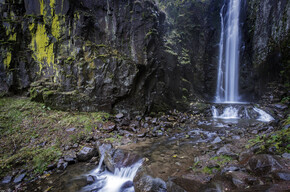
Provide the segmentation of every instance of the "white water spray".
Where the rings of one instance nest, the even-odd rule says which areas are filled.
[[[104,157],[102,154],[98,167],[88,175],[96,176],[98,180],[99,181],[97,181],[91,185],[87,186],[82,189],[82,192],[90,191],[97,188],[98,192],[119,192],[124,184],[127,182],[131,182],[131,185],[137,172],[137,171],[142,164],[143,160],[140,160],[134,164],[128,167],[116,168],[114,172],[115,173],[112,173],[108,171],[100,172],[101,168],[102,163],[103,164]],[[128,192],[134,192],[134,187],[132,186],[128,186],[125,191]]]
[[[221,34],[219,46],[220,47],[219,56],[218,77],[217,81],[216,102],[223,102],[227,103],[232,102],[239,102],[239,95],[238,91],[239,85],[238,86],[239,76],[239,57],[240,35],[239,21],[240,9],[240,0],[229,0],[227,12],[225,15],[223,14],[225,5],[222,8],[220,12],[221,22]]]
[[[264,122],[269,122],[275,119],[270,115],[264,111],[258,108],[254,107],[253,109],[258,113],[259,113],[260,116],[259,117],[257,120]]]
[[[212,106],[212,110],[211,108],[212,112],[214,118],[218,118],[219,114],[219,113],[215,106]]]
[[[238,109],[231,106],[224,109],[223,113],[220,116],[216,108],[213,105],[212,110],[213,116],[214,118],[227,119],[238,119],[239,117],[238,111],[239,111]]]

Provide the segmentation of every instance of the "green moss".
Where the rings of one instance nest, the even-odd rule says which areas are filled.
[[[43,99],[45,100],[49,97],[55,94],[57,92],[54,90],[50,90],[46,91],[43,91],[42,95],[43,93]]]
[[[182,88],[182,92],[186,94],[187,92],[188,94],[188,90],[186,88]]]
[[[176,55],[178,54],[173,51],[169,49],[167,49],[164,51],[174,56],[178,56]]]
[[[88,113],[67,112],[52,110],[40,103],[32,102],[27,98],[20,98],[0,98],[0,135],[2,136],[0,142],[0,177],[5,175],[14,168],[21,169],[27,169],[31,170],[33,167],[35,173],[42,173],[48,165],[54,162],[61,156],[60,146],[71,144],[72,139],[74,138],[78,141],[93,136],[93,130],[98,129],[97,125],[99,122],[103,122],[107,120],[110,115],[102,112]],[[74,127],[77,129],[72,133],[67,132],[66,129]],[[45,146],[41,144],[45,142]]]
[[[33,151],[33,159],[32,159],[34,166],[35,170],[34,171],[35,173],[39,173],[41,174],[46,170],[48,165],[53,163],[54,162],[59,159],[62,153],[61,152],[58,148],[54,147],[50,147],[48,148],[44,148]]]
[[[259,151],[258,149],[257,153],[264,153],[268,151],[271,147],[271,151],[275,150],[274,151],[278,154],[282,154],[286,152],[289,153],[290,153],[290,129],[285,129],[277,131],[274,132],[270,135],[261,135],[256,137],[256,138],[249,140],[249,144],[245,146],[247,147],[245,148],[249,148],[253,146],[259,146]],[[290,119],[288,115],[288,118],[285,120],[284,125],[288,124],[290,123]]]
[[[205,166],[202,170],[202,172],[208,174],[212,174],[214,170],[219,170],[219,168],[213,167],[215,168],[210,168],[206,166],[206,168]]]
[[[219,156],[213,157],[210,159],[216,161],[216,163],[220,166],[224,166],[228,163],[233,160],[232,157],[224,155]]]

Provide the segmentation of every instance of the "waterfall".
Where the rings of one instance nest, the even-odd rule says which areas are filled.
[[[238,85],[239,83],[239,57],[240,35],[239,23],[240,7],[240,0],[228,0],[229,4],[222,7],[220,12],[221,22],[221,33],[219,47],[219,52],[218,75],[217,79],[216,102],[234,103],[239,101]],[[224,15],[224,9],[227,5],[227,11]]]

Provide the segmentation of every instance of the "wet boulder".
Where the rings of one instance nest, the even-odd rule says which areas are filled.
[[[290,181],[290,170],[283,170],[281,171],[274,171],[272,174],[273,178],[277,181]]]
[[[167,191],[166,184],[162,179],[158,178],[154,178],[148,175],[143,175],[143,176],[136,180],[134,178],[134,187],[136,192],[165,192]]]
[[[134,186],[133,182],[131,181],[125,181],[127,182],[123,183],[119,191],[120,192],[126,192],[127,190],[128,189]]]
[[[77,157],[77,159],[80,161],[87,161],[91,159],[92,157],[97,156],[97,150],[94,148],[88,147],[84,147],[78,152]]]
[[[60,159],[57,164],[57,169],[61,170],[65,170],[67,168],[68,164],[69,163],[64,160],[65,159]]]
[[[108,122],[102,125],[104,126],[102,128],[104,131],[109,133],[115,130],[116,126],[116,124],[112,122]]]
[[[166,187],[167,185],[167,191],[170,192],[186,192],[184,189],[172,181],[168,181]]]
[[[88,177],[87,175],[87,184],[92,184],[93,183],[97,180],[96,176],[89,175]]]
[[[68,164],[73,164],[77,162],[77,159],[76,152],[72,150],[70,151],[65,152],[63,158],[65,162],[68,162]]]
[[[200,191],[201,188],[203,184],[202,182],[195,178],[194,177],[190,179],[188,178],[179,177],[177,178],[173,178],[168,182],[167,183],[167,188],[168,192],[173,192],[178,191],[182,192],[185,191],[189,192]]]
[[[24,174],[21,174],[16,177],[15,178],[13,182],[15,183],[19,183],[22,182],[26,175],[26,173],[22,173]]]
[[[255,185],[259,183],[258,179],[252,176],[247,173],[239,171],[231,171],[226,173],[226,176],[231,179],[234,185],[239,188],[245,188],[251,185]]]
[[[251,147],[251,148],[244,151],[240,153],[239,158],[239,162],[242,164],[246,164],[248,161],[255,153],[256,152],[259,150],[259,147],[255,146],[256,147]]]
[[[268,174],[274,171],[287,169],[286,166],[278,157],[267,154],[258,154],[260,155],[255,155],[251,157],[248,161],[247,165],[247,169],[252,172],[256,175],[261,176]]]
[[[5,176],[1,182],[3,184],[7,184],[11,182],[13,177],[11,176],[6,176],[6,178]]]
[[[234,146],[228,144],[224,146],[217,151],[217,155],[222,155],[231,157],[236,159],[237,157],[238,159],[238,155],[233,151],[237,150],[234,148]]]

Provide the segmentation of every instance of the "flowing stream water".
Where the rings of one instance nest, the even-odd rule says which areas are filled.
[[[100,192],[134,192],[133,180],[136,173],[139,168],[142,164],[142,160],[140,160],[132,165],[127,167],[116,168],[113,174],[112,172],[106,170],[102,172],[102,166],[104,159],[104,155],[102,155],[100,159],[98,167],[86,175],[95,178],[95,182],[82,188],[81,192],[97,191]]]

